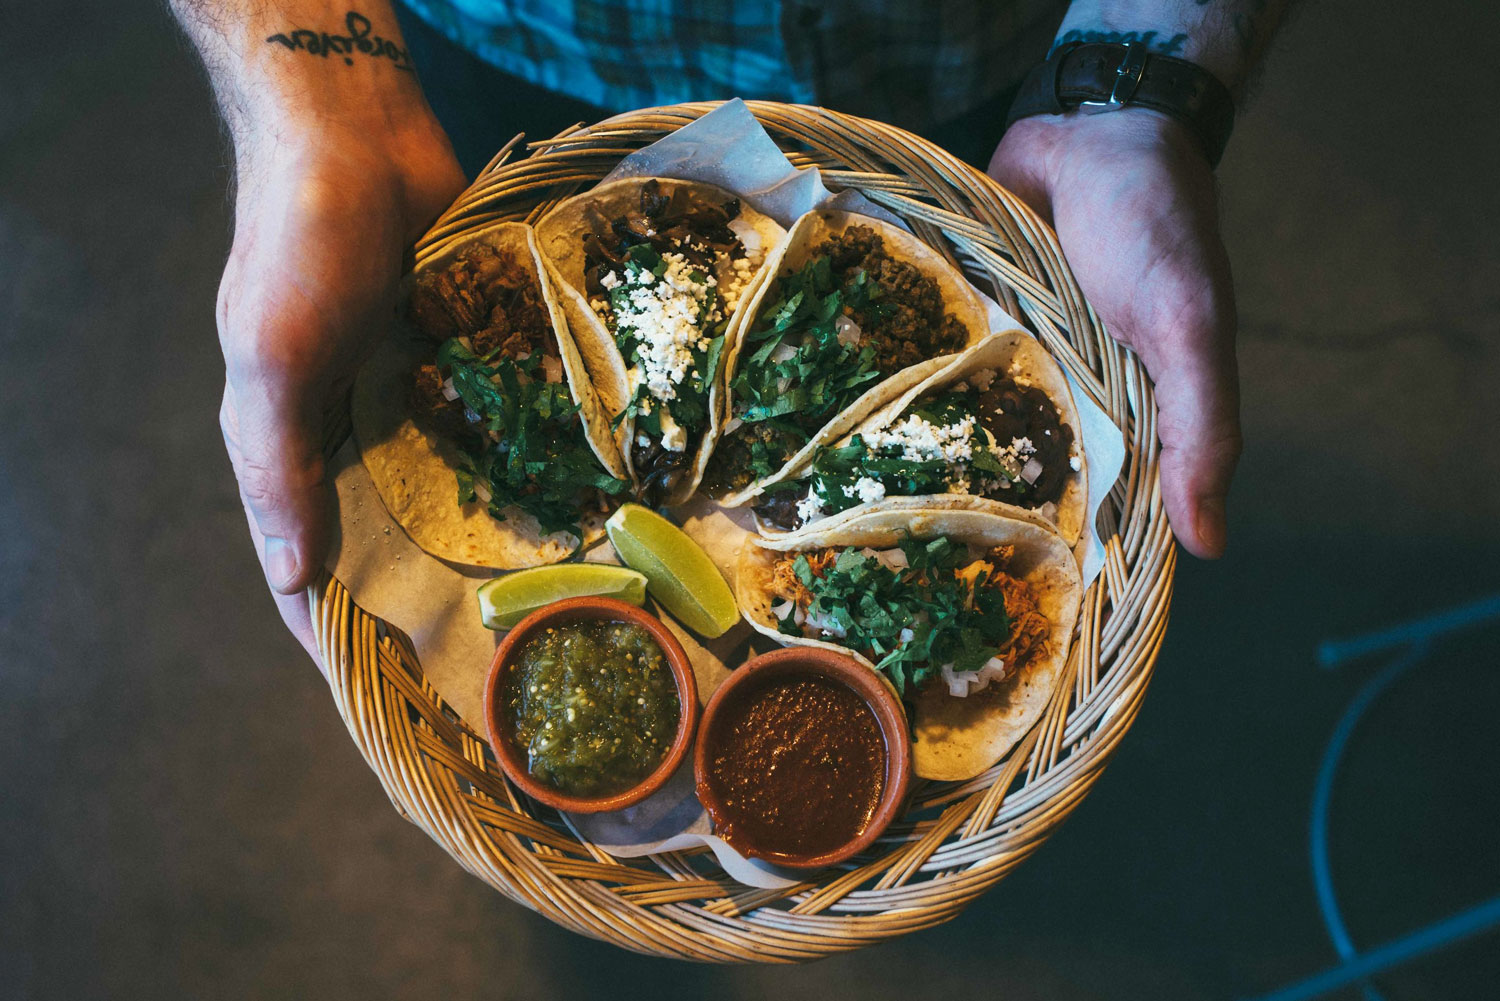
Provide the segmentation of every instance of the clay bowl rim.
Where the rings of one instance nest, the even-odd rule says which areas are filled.
[[[493,658],[484,692],[484,710],[488,740],[506,777],[529,797],[547,806],[573,813],[595,813],[619,810],[639,802],[661,788],[680,765],[693,741],[700,714],[696,680],[688,655],[675,635],[660,619],[641,608],[614,598],[586,596],[558,600],[534,611],[506,633]],[[658,767],[633,787],[607,796],[595,797],[573,796],[542,783],[529,773],[523,752],[507,736],[501,721],[498,694],[501,680],[519,646],[543,628],[590,620],[627,621],[646,629],[664,653],[676,683],[680,709],[679,724],[672,744]]]
[[[740,853],[788,868],[815,869],[841,862],[869,848],[903,810],[912,780],[911,744],[905,712],[893,691],[878,673],[844,653],[818,648],[790,646],[760,654],[739,667],[720,685],[704,709],[694,755],[695,788],[699,799],[713,821],[717,835],[725,812],[708,781],[708,760],[716,715],[733,692],[763,678],[805,673],[824,676],[845,684],[863,698],[875,716],[885,742],[887,755],[884,785],[874,815],[861,833],[840,847],[817,855],[797,855],[761,849],[735,835],[724,839]]]

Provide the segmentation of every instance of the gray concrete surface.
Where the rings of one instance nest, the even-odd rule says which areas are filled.
[[[226,176],[207,97],[163,15],[145,4],[8,4],[0,31],[0,998],[531,998],[576,997],[1158,999],[1235,998],[1267,991],[1332,962],[1307,873],[1306,820],[1316,760],[1341,710],[1376,662],[1318,671],[1315,645],[1497,590],[1500,394],[1497,150],[1486,43],[1500,28],[1493,5],[1330,1],[1308,5],[1285,35],[1222,170],[1227,236],[1241,289],[1247,452],[1231,511],[1232,551],[1220,565],[1183,563],[1167,646],[1144,713],[1096,790],[1042,851],[956,922],[883,947],[799,969],[711,969],[638,958],[569,934],[490,892],[393,812],[348,739],[319,677],[281,627],[260,581],[214,421],[221,377],[211,306],[227,237]],[[1496,839],[1497,628],[1450,638],[1360,726],[1333,805],[1333,868],[1356,942],[1368,946],[1500,892]],[[1381,980],[1393,1000],[1494,997],[1500,952],[1492,935]]]

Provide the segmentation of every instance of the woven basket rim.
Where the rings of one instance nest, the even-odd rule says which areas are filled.
[[[830,188],[855,187],[908,222],[916,234],[964,270],[1012,315],[1024,319],[1067,372],[1125,433],[1126,465],[1100,513],[1105,569],[1085,593],[1073,647],[1057,691],[1039,720],[1001,763],[970,783],[925,784],[915,792],[913,808],[864,855],[786,890],[758,890],[728,880],[704,849],[621,860],[577,838],[553,811],[530,803],[505,781],[483,737],[483,726],[467,727],[427,683],[409,639],[356,606],[340,582],[328,575],[308,592],[316,637],[339,714],[399,813],[428,833],[464,868],[499,891],[572,930],[646,954],[713,962],[797,962],[857,948],[947,921],[1038,848],[1092,787],[1139,711],[1166,630],[1176,553],[1159,496],[1154,394],[1139,360],[1111,339],[1078,290],[1051,228],[996,182],[920,137],[888,125],[816,107],[747,100],[746,105],[797,167],[819,166]],[[537,142],[508,144],[412,250],[411,266],[485,226],[512,218],[532,222],[549,206],[600,179],[621,157],[702,116],[723,102],[704,102],[632,111]],[[346,413],[329,427],[329,452],[348,435]]]

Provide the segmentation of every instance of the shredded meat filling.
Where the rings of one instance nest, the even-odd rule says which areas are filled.
[[[1040,608],[1035,594],[1026,582],[1004,571],[1014,554],[1013,546],[993,547],[983,559],[975,560],[956,572],[958,579],[968,582],[971,596],[975,587],[998,590],[1002,594],[1010,629],[996,656],[1004,661],[1006,677],[1011,675],[1034,657],[1045,653],[1050,625]],[[797,555],[805,556],[812,576],[820,579],[837,561],[840,550],[827,549],[809,553],[790,554],[774,563],[768,589],[773,598],[791,601],[805,613],[814,598],[795,573]],[[925,571],[911,575],[910,580],[916,584],[926,583]]]

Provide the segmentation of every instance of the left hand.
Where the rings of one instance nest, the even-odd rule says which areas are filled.
[[[1009,129],[990,162],[989,174],[1053,224],[1078,284],[1112,335],[1139,355],[1156,385],[1163,499],[1175,535],[1184,547],[1201,558],[1221,556],[1226,542],[1225,501],[1241,448],[1238,381],[1235,353],[1236,314],[1228,258],[1219,235],[1214,177],[1194,137],[1173,119],[1143,108],[1099,115],[1038,116],[1020,120]]]

